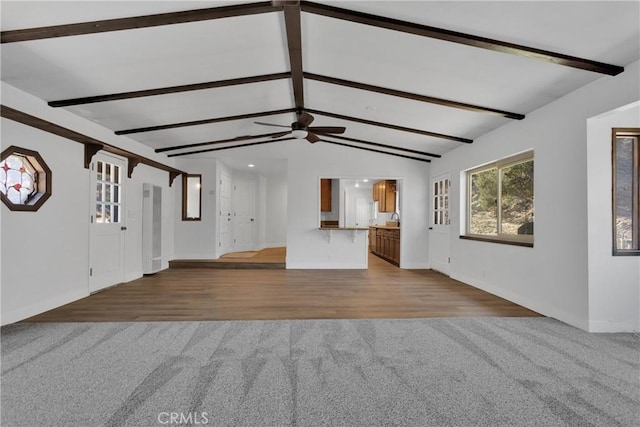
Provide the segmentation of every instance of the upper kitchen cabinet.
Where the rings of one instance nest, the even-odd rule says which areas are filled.
[[[321,196],[320,199],[321,212],[332,212],[332,179],[321,179],[320,186],[320,192]]]
[[[396,180],[382,180],[375,183],[373,187],[372,193],[373,200],[378,202],[378,208],[379,212],[396,212],[396,198],[397,184]]]

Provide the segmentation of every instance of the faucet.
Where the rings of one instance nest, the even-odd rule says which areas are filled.
[[[400,223],[399,214],[398,212],[393,212],[391,216],[391,221],[395,220],[394,219],[394,215],[396,220],[397,220],[398,224]]]

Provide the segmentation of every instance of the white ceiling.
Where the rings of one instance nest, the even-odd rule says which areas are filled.
[[[283,12],[275,12],[174,25],[2,44],[2,81],[48,101],[166,87],[290,71]],[[303,71],[394,89],[526,114],[598,78],[614,77],[534,60],[302,12]],[[319,2],[318,3],[501,40],[621,66],[640,59],[640,3],[636,1],[536,2],[383,1]],[[66,107],[69,111],[100,124],[114,131],[295,107],[290,79],[284,79],[197,91]],[[306,79],[304,83],[305,107],[385,123],[472,139],[512,121],[506,118],[435,105]],[[89,1],[60,2],[1,1],[2,31],[239,4],[248,2],[188,1],[99,2]],[[157,148],[274,132],[279,129],[253,124],[254,120],[287,125],[295,120],[294,113],[127,135],[139,142]],[[378,127],[314,114],[316,126],[345,126],[348,137],[439,154],[461,146],[459,142]],[[232,158],[229,150],[215,154]],[[357,156],[359,150],[344,149]],[[242,166],[246,160],[243,156],[237,163]]]

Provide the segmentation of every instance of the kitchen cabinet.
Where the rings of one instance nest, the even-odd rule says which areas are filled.
[[[369,251],[375,253],[376,251],[376,229],[372,227],[369,230]]]
[[[381,180],[373,185],[373,194],[372,192],[373,201],[378,201],[378,208],[379,212],[395,212],[396,200],[396,193],[397,185],[396,180]]]
[[[371,227],[369,235],[370,240],[369,245],[370,251],[374,254],[396,265],[399,265],[400,257],[400,230],[396,227]]]
[[[332,179],[321,179],[320,188],[320,198],[321,212],[332,212]]]

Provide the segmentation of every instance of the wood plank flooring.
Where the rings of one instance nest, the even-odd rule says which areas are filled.
[[[278,247],[276,248],[267,248],[259,251],[252,256],[247,257],[245,253],[232,253],[224,255],[217,259],[209,260],[205,259],[185,260],[173,260],[169,262],[169,268],[219,268],[228,269],[232,268],[239,269],[285,269],[286,247]]]
[[[185,268],[173,268],[114,287],[26,320],[28,322],[140,321],[246,320],[273,319],[342,319],[495,316],[540,316],[535,312],[452,279],[431,270],[402,270],[373,255],[369,256],[369,270],[256,270]]]

